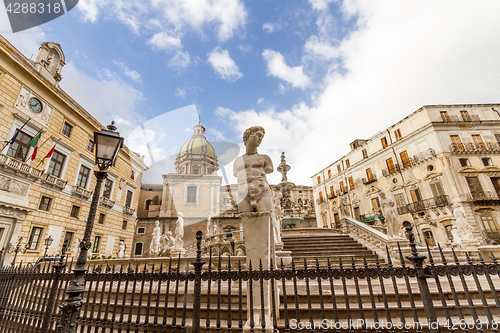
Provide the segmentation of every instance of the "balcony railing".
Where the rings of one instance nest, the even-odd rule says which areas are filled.
[[[93,192],[91,191],[89,191],[79,186],[74,186],[73,191],[73,193],[81,196],[87,199],[89,199],[91,196]]]
[[[64,180],[57,177],[53,176],[49,174],[44,174],[43,178],[42,176],[42,181],[49,184],[53,185],[62,189],[64,189],[67,183],[68,182]]]
[[[454,143],[450,144],[450,150],[452,153],[459,154],[492,153],[500,153],[500,143],[496,142],[487,142],[485,143],[466,143],[468,144],[460,143]]]
[[[390,175],[400,171],[401,170],[401,166],[400,168],[399,164],[394,164],[392,167],[388,168],[382,170],[382,174],[385,178],[386,177]]]
[[[396,163],[390,168],[386,168],[382,170],[382,176],[386,177],[405,169],[423,163],[432,158],[436,157],[435,149],[430,148],[416,155],[409,157],[408,160],[404,161],[403,165]]]
[[[338,196],[336,192],[337,191],[334,191],[330,193],[327,193],[327,199],[333,199],[337,197]]]
[[[406,214],[410,212],[407,206],[405,205],[401,205],[403,206],[398,206],[397,209],[399,215],[401,215]]]
[[[449,116],[442,116],[442,121],[445,122],[465,122],[480,121],[480,119],[478,115],[460,116],[456,115],[453,115]]]
[[[422,212],[423,211],[440,207],[450,206],[451,204],[448,195],[439,196],[427,199],[410,203],[405,206],[398,207],[398,213],[401,215],[409,212],[414,213]]]
[[[482,191],[480,192],[471,192],[467,197],[468,201],[474,202],[489,201],[500,201],[500,192],[488,191]]]
[[[13,172],[20,172],[37,179],[41,178],[44,171],[30,166],[30,165],[14,158],[4,154],[0,154],[0,164],[5,168],[9,169]]]
[[[365,185],[372,183],[376,181],[377,181],[377,177],[374,175],[370,178],[362,178],[362,183]]]
[[[114,206],[115,202],[116,201],[113,201],[105,197],[101,197],[101,204],[104,206],[111,208]]]
[[[135,211],[133,208],[126,206],[123,207],[123,213],[125,214],[132,215],[136,212]]]

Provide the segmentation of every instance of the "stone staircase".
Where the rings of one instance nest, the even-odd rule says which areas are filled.
[[[321,267],[326,267],[329,259],[332,267],[339,266],[340,260],[345,267],[351,267],[353,262],[358,266],[363,266],[365,258],[368,265],[373,266],[376,264],[376,254],[352,238],[348,235],[342,235],[337,233],[331,229],[306,229],[302,232],[296,229],[293,231],[284,230],[283,235],[284,251],[291,251],[291,255],[295,263],[302,266],[305,259],[308,266],[316,266],[316,258]],[[380,264],[385,263],[385,259],[378,257]]]

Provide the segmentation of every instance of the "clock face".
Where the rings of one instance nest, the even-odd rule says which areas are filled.
[[[37,98],[31,97],[29,101],[29,106],[32,111],[36,113],[40,113],[41,112],[43,107],[41,102]]]

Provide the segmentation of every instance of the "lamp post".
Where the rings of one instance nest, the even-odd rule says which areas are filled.
[[[76,265],[73,271],[73,277],[66,291],[66,298],[61,305],[61,316],[59,324],[57,328],[57,333],[75,333],[77,329],[77,320],[79,311],[84,302],[82,299],[82,295],[85,289],[85,284],[84,275],[87,270],[85,266],[87,259],[88,250],[91,246],[91,236],[97,208],[99,199],[99,195],[102,183],[107,176],[107,170],[110,166],[114,166],[115,160],[119,150],[123,145],[123,139],[117,132],[113,122],[107,126],[107,130],[102,129],[100,132],[94,132],[95,154],[95,162],[100,170],[94,172],[96,179],[96,183],[88,216],[84,235],[80,245],[80,253],[77,259]]]
[[[18,253],[22,253],[29,249],[29,242],[27,242],[25,246],[25,251],[21,250],[21,245],[23,238],[24,237],[20,237],[17,244],[16,244],[15,248],[12,248],[12,244],[10,242],[7,248],[6,252],[10,254],[15,252],[14,257],[11,265],[12,267],[15,263]]]
[[[45,248],[44,257],[46,257],[47,251],[49,247],[50,247],[53,242],[53,240],[50,234],[46,239],[45,237],[44,244]]]

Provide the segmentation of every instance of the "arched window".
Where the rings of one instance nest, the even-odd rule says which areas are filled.
[[[153,200],[149,199],[145,201],[145,208],[143,209],[148,210],[149,210],[150,206],[152,202],[152,201]]]
[[[436,246],[436,242],[433,235],[432,231],[430,229],[426,229],[422,231],[422,232],[426,241],[429,246]]]

